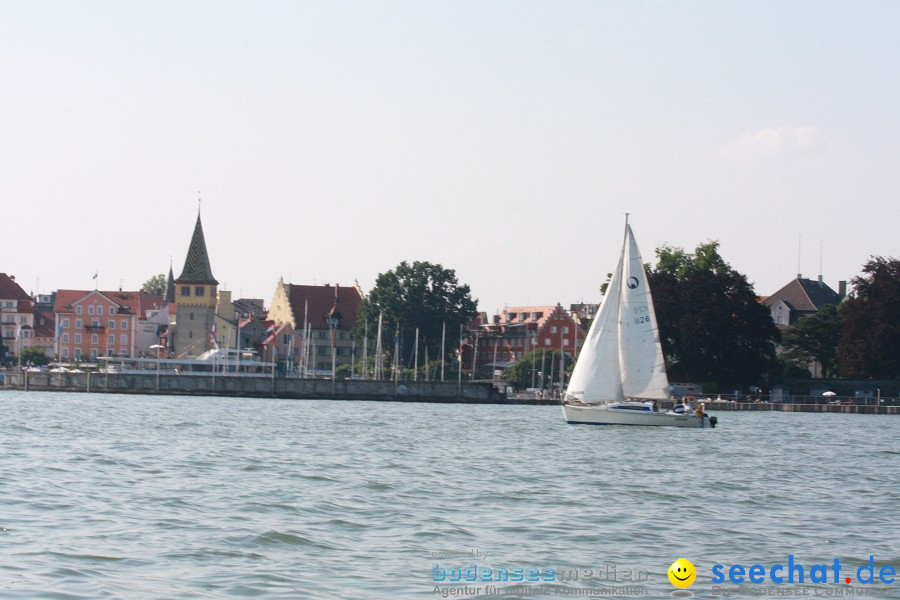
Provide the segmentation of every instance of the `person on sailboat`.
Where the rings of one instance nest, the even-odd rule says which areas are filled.
[[[684,397],[681,404],[677,404],[673,407],[672,412],[688,415],[693,413],[693,409],[690,402],[688,397]]]

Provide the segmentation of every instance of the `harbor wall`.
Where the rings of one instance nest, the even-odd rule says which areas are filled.
[[[484,404],[556,405],[560,401],[549,398],[536,398],[527,393],[508,397],[490,383],[473,383],[410,381],[399,382],[360,380],[339,380],[257,377],[227,375],[209,376],[144,373],[32,373],[6,369],[2,389],[103,393],[252,397],[268,397],[294,399],[317,399]],[[883,399],[879,405],[874,399],[848,399],[842,404],[826,403],[820,398],[810,399],[798,398],[796,402],[709,402],[704,405],[709,413],[724,411],[771,411],[809,413],[836,413],[900,415],[900,404],[897,399]],[[663,410],[671,408],[675,402],[661,400],[658,407]]]
[[[455,382],[339,380],[257,377],[220,375],[215,377],[207,376],[165,374],[77,373],[36,373],[5,371],[4,388],[31,391],[56,391],[106,393],[288,398],[299,399],[326,399],[486,404],[556,404],[551,400],[530,399],[526,401],[509,398],[490,383],[460,383]]]

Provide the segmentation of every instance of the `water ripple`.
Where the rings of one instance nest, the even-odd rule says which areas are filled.
[[[872,554],[879,564],[898,564],[896,507],[900,501],[895,418],[860,415],[725,413],[717,431],[566,426],[555,407],[351,403],[255,399],[106,396],[1,392],[0,403],[0,594],[5,598],[218,598],[228,596],[299,598],[388,598],[433,596],[432,566],[517,568],[597,569],[605,565],[647,570],[650,596],[667,596],[671,590],[664,572],[678,555],[692,559],[702,576],[694,587],[708,590],[711,564],[783,561],[789,553],[808,563],[864,564]]]

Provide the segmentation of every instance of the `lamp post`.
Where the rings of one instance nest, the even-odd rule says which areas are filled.
[[[151,349],[156,349],[156,390],[159,391],[160,387],[160,350],[163,346],[159,344],[155,344],[150,346]]]

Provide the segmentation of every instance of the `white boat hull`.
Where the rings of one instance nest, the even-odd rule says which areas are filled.
[[[715,427],[715,421],[711,421],[709,415],[687,415],[672,413],[662,413],[650,411],[626,410],[614,408],[608,405],[592,406],[580,406],[564,404],[562,408],[565,420],[570,424],[616,425],[659,426],[708,428]]]

